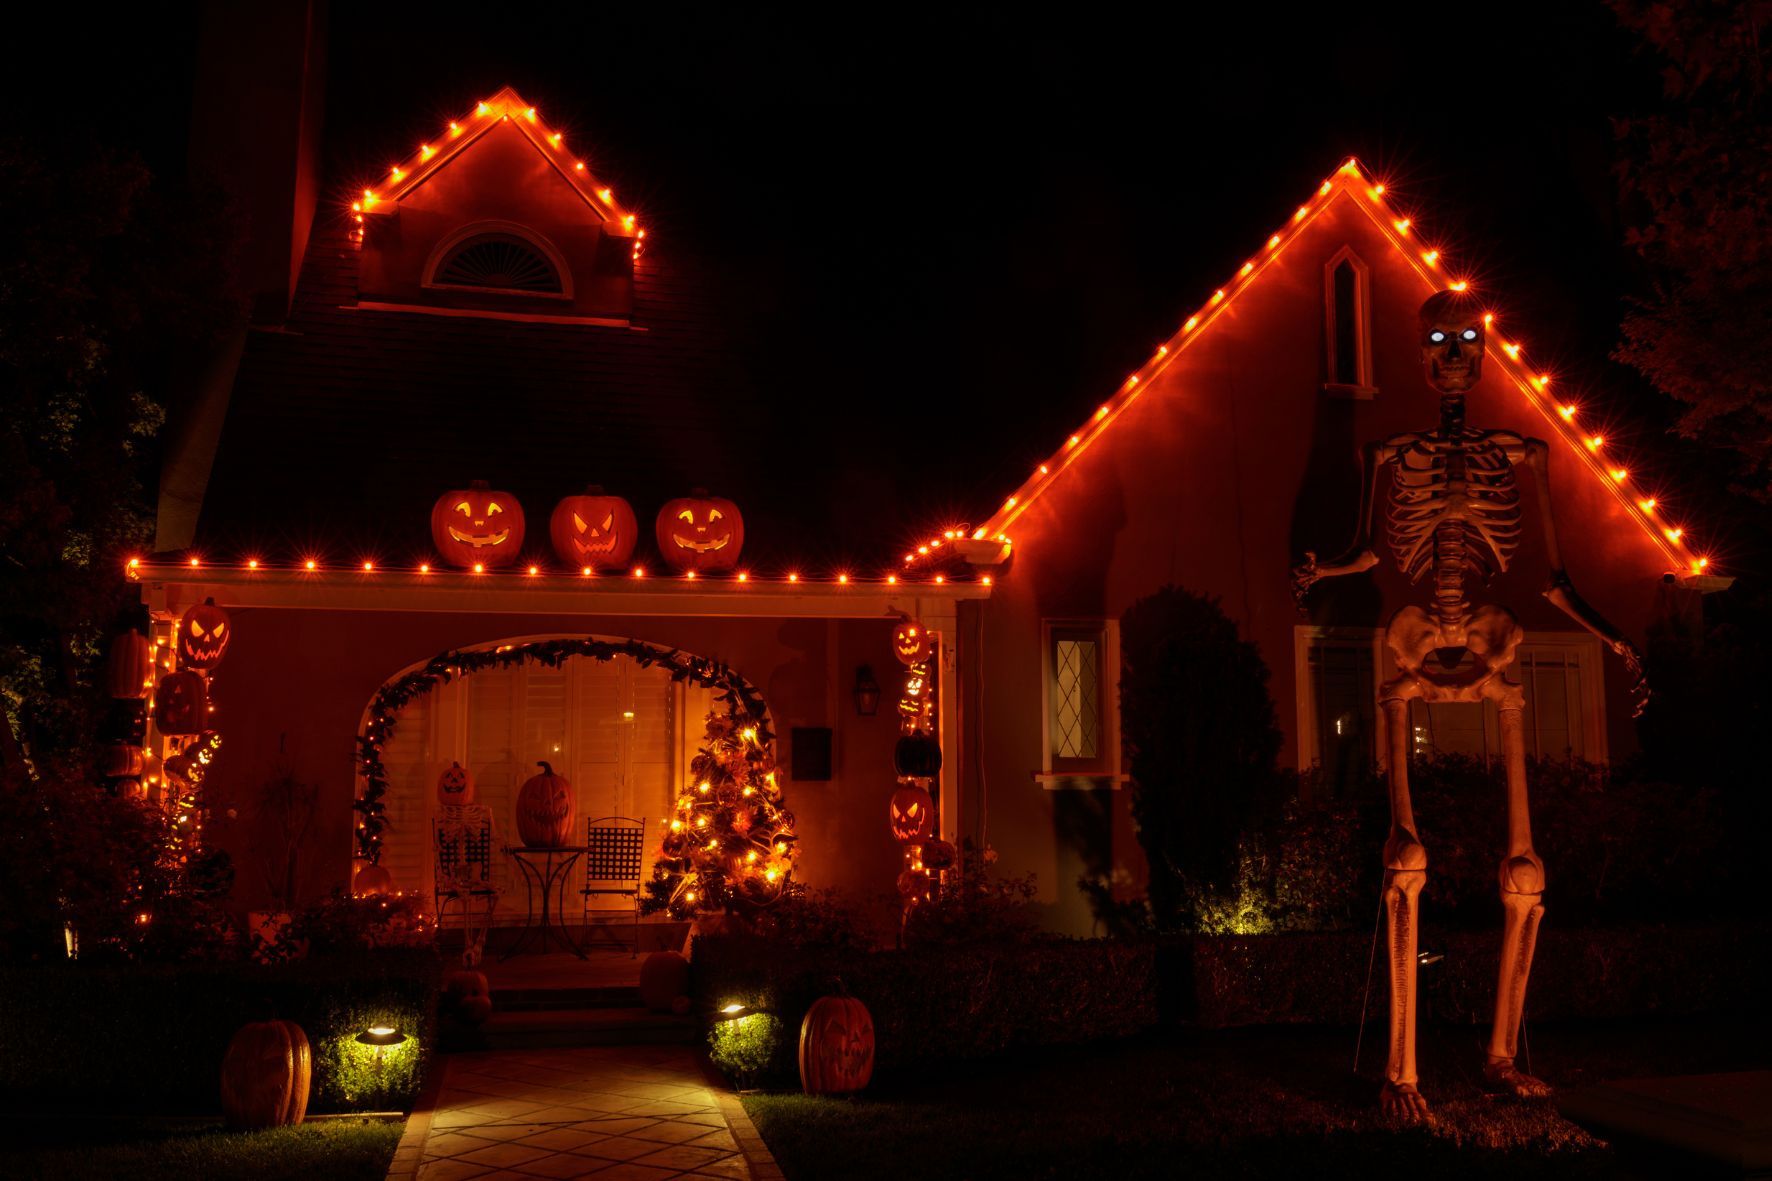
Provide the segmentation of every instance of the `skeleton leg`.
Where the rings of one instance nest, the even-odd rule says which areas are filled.
[[[1514,1064],[1528,978],[1543,908],[1541,902],[1545,880],[1544,866],[1532,847],[1525,767],[1521,693],[1519,685],[1504,681],[1497,685],[1501,738],[1506,771],[1508,798],[1508,848],[1499,868],[1499,882],[1505,917],[1493,1026],[1484,1076],[1493,1085],[1523,1097],[1540,1097],[1550,1093],[1547,1085],[1517,1070]]]
[[[1428,1106],[1417,1090],[1416,1032],[1419,896],[1426,879],[1427,854],[1416,834],[1408,785],[1409,723],[1407,698],[1387,684],[1383,702],[1389,739],[1388,775],[1392,822],[1384,853],[1385,876],[1383,896],[1386,916],[1389,981],[1388,1054],[1380,1103],[1387,1114],[1411,1121],[1425,1119]]]

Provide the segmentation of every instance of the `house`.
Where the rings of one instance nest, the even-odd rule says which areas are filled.
[[[565,133],[513,88],[488,95],[365,179],[324,175],[308,89],[209,107],[213,144],[254,143],[257,204],[256,321],[211,367],[179,417],[163,481],[157,552],[133,562],[162,674],[176,671],[190,613],[211,601],[227,613],[226,658],[204,669],[202,724],[149,731],[145,784],[245,867],[259,858],[267,823],[255,792],[281,766],[319,787],[318,807],[302,846],[305,895],[347,885],[367,860],[422,897],[434,889],[440,777],[460,765],[501,828],[536,763],[548,762],[572,784],[577,819],[624,815],[664,830],[720,691],[736,685],[762,705],[799,840],[796,877],[812,886],[884,895],[906,862],[887,825],[899,723],[887,707],[905,684],[892,633],[905,619],[937,638],[928,670],[941,838],[992,846],[1005,873],[1036,873],[1050,926],[1085,933],[1092,925],[1077,879],[1105,877],[1134,892],[1143,880],[1118,732],[1118,620],[1135,601],[1170,583],[1216,596],[1270,665],[1290,764],[1343,770],[1383,761],[1373,686],[1389,673],[1378,629],[1419,592],[1388,566],[1320,591],[1300,617],[1289,571],[1304,550],[1337,551],[1353,529],[1362,442],[1433,425],[1436,403],[1421,379],[1415,308],[1460,275],[1355,160],[1339,166],[1169,340],[978,525],[941,524],[905,555],[892,535],[872,539],[880,558],[847,569],[807,563],[789,520],[736,521],[770,468],[748,463],[742,368],[687,254],[657,239]],[[1554,499],[1568,568],[1593,606],[1640,642],[1657,618],[1718,580],[1597,426],[1596,408],[1562,402],[1497,295],[1488,371],[1469,399],[1469,421],[1551,439]],[[1484,597],[1519,613],[1532,753],[1608,760],[1631,749],[1629,683],[1595,638],[1540,599],[1547,559],[1531,538]],[[1416,705],[1416,749],[1484,753],[1496,742],[1488,706]],[[197,743],[216,758],[200,799],[172,791],[166,763]],[[626,498],[635,516],[569,501],[590,484]],[[271,903],[258,873],[241,872],[234,901],[243,910]],[[449,673],[423,694],[403,689],[424,669]],[[503,916],[518,922],[524,898],[511,892]]]

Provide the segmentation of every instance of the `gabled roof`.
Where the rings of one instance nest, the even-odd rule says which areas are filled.
[[[1098,437],[1110,430],[1127,407],[1193,343],[1240,294],[1259,282],[1270,264],[1344,191],[1423,281],[1426,294],[1443,289],[1465,290],[1466,280],[1448,274],[1442,248],[1420,241],[1413,219],[1388,202],[1384,184],[1370,177],[1358,160],[1351,157],[1296,210],[1287,224],[1274,233],[1139,369],[1130,375],[1059,448],[1010,494],[984,523],[969,533],[955,529],[927,541],[903,559],[906,567],[937,558],[942,547],[1006,552],[1016,521]],[[1656,498],[1617,456],[1581,406],[1557,399],[1551,375],[1528,364],[1521,339],[1501,327],[1502,315],[1491,308],[1488,357],[1543,417],[1553,435],[1564,440],[1591,476],[1610,489],[1629,515],[1684,579],[1711,575],[1709,559],[1695,552],[1682,525],[1664,518]]]
[[[526,139],[580,195],[601,222],[615,224],[615,232],[635,239],[634,255],[638,257],[645,235],[635,213],[620,206],[609,186],[597,178],[584,161],[570,151],[561,132],[548,130],[534,107],[508,86],[456,121],[452,121],[434,141],[421,144],[408,157],[392,165],[382,185],[366,187],[351,206],[357,220],[391,213],[407,198],[501,123],[508,123],[520,131]]]

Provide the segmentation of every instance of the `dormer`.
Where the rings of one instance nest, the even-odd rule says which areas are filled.
[[[617,204],[613,193],[521,96],[508,87],[445,128],[361,192],[351,209],[359,227],[358,307],[492,318],[623,325],[629,322],[633,304],[633,272],[646,236],[635,215]]]

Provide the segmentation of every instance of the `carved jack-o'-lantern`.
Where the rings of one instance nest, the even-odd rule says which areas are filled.
[[[457,762],[452,762],[451,766],[442,771],[437,780],[437,799],[443,806],[465,806],[473,803],[475,797],[474,786],[467,770]]]
[[[890,800],[889,818],[892,835],[902,843],[912,843],[927,837],[934,828],[934,806],[930,794],[918,786],[904,786],[895,791]]]
[[[191,671],[181,671],[167,674],[160,680],[155,697],[154,723],[163,735],[180,736],[197,734],[202,730],[207,719],[207,694],[205,682],[201,674]]]
[[[803,1021],[799,1039],[798,1058],[803,1089],[809,1094],[841,1094],[861,1091],[870,1081],[874,1062],[875,1036],[870,1014],[860,1000],[846,996],[823,996],[810,1007]]]
[[[139,632],[132,631],[116,636],[107,655],[106,675],[110,696],[120,699],[141,699],[147,696],[153,672],[152,651],[148,638]]]
[[[570,840],[574,810],[573,790],[568,780],[554,773],[550,763],[539,761],[542,773],[527,780],[520,789],[516,803],[516,818],[519,835],[525,847],[554,848],[564,846]]]
[[[393,888],[392,879],[388,870],[378,864],[366,863],[357,870],[352,880],[352,895],[359,898],[385,896],[391,893]]]
[[[631,557],[638,538],[637,522],[632,507],[621,497],[605,494],[601,487],[591,486],[582,494],[564,497],[556,506],[550,519],[550,536],[557,555],[572,568],[605,571],[623,568]]]
[[[930,651],[930,634],[919,621],[905,618],[894,630],[892,640],[894,654],[905,666],[914,665],[926,659]]]
[[[938,741],[930,734],[919,731],[901,737],[895,745],[894,756],[895,771],[899,776],[917,779],[931,779],[939,774],[942,764],[942,753]]]
[[[662,557],[667,564],[680,571],[711,571],[730,570],[736,565],[744,539],[743,521],[737,506],[730,500],[709,496],[703,489],[695,489],[691,497],[669,500],[660,511],[656,520],[656,541]]]
[[[447,491],[436,501],[431,517],[433,540],[440,555],[448,562],[468,569],[478,564],[490,568],[501,567],[516,561],[524,539],[525,521],[523,510],[516,498],[509,493],[491,490],[485,481],[473,481],[468,489]]]
[[[219,664],[231,639],[231,624],[227,611],[215,605],[213,598],[209,598],[202,604],[194,605],[182,617],[179,633],[179,660],[181,667],[206,670]]]

